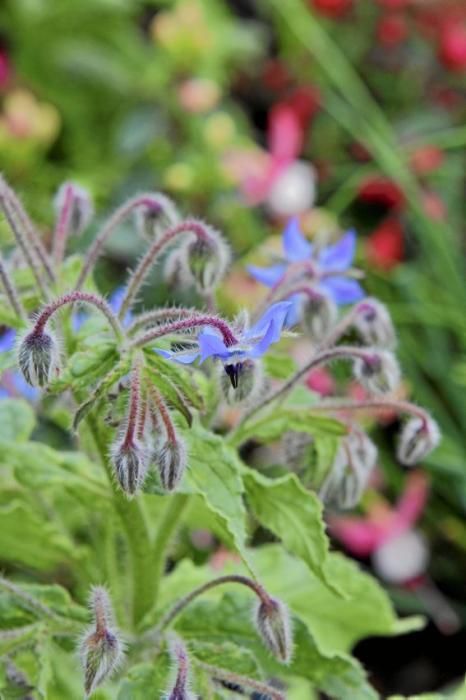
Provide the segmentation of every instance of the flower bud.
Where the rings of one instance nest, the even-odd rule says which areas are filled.
[[[110,602],[106,591],[101,587],[96,587],[93,591],[91,597],[91,606],[94,618],[94,625],[84,636],[80,645],[80,656],[85,675],[84,684],[87,697],[112,674],[121,662],[124,654],[123,646],[116,630],[112,629],[112,615]]]
[[[153,194],[154,200],[152,206],[148,203],[140,206],[135,209],[136,226],[145,239],[151,240],[169,227],[175,224],[179,221],[179,213],[176,206],[170,198],[160,193]]]
[[[285,605],[281,601],[271,598],[266,601],[262,599],[255,610],[254,620],[255,625],[262,640],[265,645],[277,659],[286,664],[290,662],[292,654],[292,640],[290,619],[288,611]]]
[[[344,510],[352,508],[356,506],[366,488],[377,458],[377,448],[365,433],[358,431],[353,431],[347,437],[343,439],[332,466],[320,490],[319,496],[325,504]]]
[[[177,436],[175,441],[167,438],[158,452],[157,457],[157,465],[161,486],[167,491],[174,491],[180,482],[186,468],[187,457],[185,443]]]
[[[390,316],[386,306],[375,299],[370,298],[365,300],[358,305],[354,325],[364,342],[368,345],[384,348],[393,348],[396,344],[396,336],[394,327]]]
[[[142,487],[146,475],[148,462],[148,455],[146,449],[139,440],[134,438],[129,441],[124,439],[119,441],[116,445],[112,447],[111,454],[112,461],[116,478],[121,488],[127,495],[132,496]]]
[[[79,234],[87,227],[93,216],[93,210],[92,201],[88,190],[74,183],[65,182],[59,188],[55,197],[54,203],[56,211],[60,212],[64,206],[67,189],[70,187],[72,188],[72,199],[70,220],[69,229],[70,234]]]
[[[336,321],[337,315],[337,308],[334,302],[326,295],[316,293],[311,296],[307,296],[302,306],[302,325],[312,340],[317,341],[321,340],[325,337]]]
[[[59,368],[59,349],[57,341],[53,335],[47,332],[39,332],[33,331],[21,339],[18,349],[18,363],[21,371],[25,379],[31,386],[38,387],[42,387],[46,385],[53,379],[56,372]]]
[[[439,444],[441,435],[437,424],[430,416],[423,419],[419,417],[412,417],[407,421],[402,430],[399,440],[397,454],[398,459],[403,465],[411,466],[422,460]]]
[[[262,388],[264,379],[262,364],[257,361],[246,360],[241,364],[241,368],[238,372],[236,382],[236,388],[233,387],[230,375],[225,372],[224,368],[220,365],[220,383],[223,394],[227,402],[231,404],[244,401],[246,399],[253,399]]]
[[[198,236],[187,244],[184,249],[184,263],[187,271],[195,284],[201,293],[210,291],[218,285],[224,275],[229,262],[230,256],[229,249],[220,234],[210,227],[207,227],[208,235],[202,238]]]
[[[397,388],[400,380],[400,373],[399,366],[393,354],[388,351],[374,350],[373,354],[367,353],[366,357],[361,357],[355,360],[354,367],[354,373],[356,378],[370,393],[377,394],[382,394],[390,392]]]

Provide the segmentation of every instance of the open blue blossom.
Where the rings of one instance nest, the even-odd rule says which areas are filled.
[[[364,297],[364,292],[357,280],[349,278],[349,271],[354,258],[356,241],[355,232],[351,230],[345,233],[337,243],[325,247],[316,252],[313,245],[301,233],[298,218],[292,218],[287,225],[283,234],[283,242],[284,262],[279,263],[265,268],[253,266],[248,266],[248,270],[255,279],[265,285],[272,288],[276,286],[289,275],[289,283],[305,282],[323,294],[327,295],[338,305],[355,303]],[[299,294],[289,298],[294,303],[287,320],[287,325],[291,325],[291,316],[296,323],[299,316],[298,310]]]
[[[228,346],[218,330],[209,326],[202,329],[197,338],[196,343],[192,343],[187,350],[166,350],[156,349],[157,353],[166,358],[185,364],[191,364],[199,358],[201,363],[211,357],[222,362],[233,387],[237,388],[239,378],[243,364],[248,360],[254,360],[262,356],[273,343],[277,342],[280,338],[291,303],[287,301],[276,303],[269,307],[257,322],[250,327],[245,327],[239,332],[237,342]]]

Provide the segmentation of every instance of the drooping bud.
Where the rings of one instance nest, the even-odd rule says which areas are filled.
[[[67,196],[67,191],[71,189],[70,195],[71,197],[71,207],[68,230],[70,234],[80,234],[88,225],[92,218],[94,212],[91,198],[89,192],[81,186],[71,182],[65,182],[59,188],[54,200],[54,205],[58,215],[65,205],[65,200]]]
[[[122,660],[124,653],[123,645],[116,630],[113,626],[113,616],[110,601],[106,590],[101,587],[95,587],[91,594],[91,608],[94,620],[94,624],[84,636],[80,645],[80,655],[85,677],[84,684],[87,697],[112,674],[118,667]]]
[[[343,439],[335,457],[334,462],[320,490],[319,495],[322,501],[327,505],[344,510],[356,507],[368,483],[371,474],[375,466],[377,457],[377,448],[365,433],[355,430]]]
[[[207,235],[203,236],[198,236],[193,240],[188,242],[184,249],[184,262],[186,269],[197,287],[201,293],[210,291],[218,285],[224,275],[230,259],[230,255],[228,247],[220,234],[209,226],[204,225]]]
[[[374,394],[382,394],[390,392],[397,388],[400,380],[400,371],[399,366],[395,357],[390,351],[374,350],[373,353],[369,350],[364,357],[357,358],[354,363],[354,373],[357,380],[370,392]]]
[[[180,482],[186,468],[187,458],[185,442],[176,434],[175,439],[167,438],[162,444],[156,458],[158,471],[161,485],[167,491],[174,491]]]
[[[302,325],[312,340],[318,341],[325,337],[335,323],[337,316],[337,308],[335,303],[326,295],[315,293],[311,296],[307,296],[303,302],[302,307]]]
[[[384,348],[394,348],[396,344],[396,333],[387,307],[375,299],[369,298],[361,302],[357,307],[354,325],[364,342],[368,345]]]
[[[148,203],[137,207],[135,211],[136,224],[140,232],[146,239],[151,240],[159,235],[164,230],[178,222],[180,218],[178,210],[173,201],[168,197],[161,193],[153,194],[154,201],[152,205]]]
[[[409,466],[414,465],[422,460],[439,444],[441,436],[439,428],[436,422],[430,417],[421,418],[416,416],[409,419],[404,426],[401,432],[398,445],[397,454],[398,460],[403,464]]]
[[[176,671],[176,676],[171,689],[163,696],[168,700],[195,700],[196,696],[189,690],[189,667],[190,667],[188,654],[185,646],[180,639],[175,637],[171,639],[170,648],[170,654],[175,665]]]
[[[278,660],[286,664],[290,662],[292,654],[292,639],[290,618],[286,606],[280,601],[270,597],[268,600],[261,599],[256,608],[254,614],[254,619],[255,625],[265,645]]]
[[[39,331],[34,330],[22,338],[18,347],[18,361],[19,367],[25,379],[31,386],[38,387],[46,386],[53,378],[59,367],[60,363],[59,361],[60,355],[58,343],[54,335],[49,332]]]
[[[254,398],[260,390],[263,385],[264,378],[262,364],[257,361],[248,360],[243,361],[237,375],[234,376],[236,387],[232,383],[231,375],[220,365],[220,383],[223,394],[227,402],[231,404]]]
[[[124,438],[116,443],[112,448],[111,455],[115,476],[122,490],[129,496],[133,496],[142,486],[146,477],[148,462],[148,454],[147,450],[140,440],[133,438],[129,441]]]

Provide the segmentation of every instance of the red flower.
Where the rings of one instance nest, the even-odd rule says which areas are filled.
[[[374,176],[365,180],[359,187],[359,198],[367,203],[384,205],[389,208],[401,206],[404,202],[404,194],[397,184],[383,176]]]
[[[391,13],[382,16],[379,21],[376,33],[378,41],[384,46],[388,47],[392,47],[396,46],[405,40],[408,34],[408,30],[405,18],[402,14]]]
[[[378,0],[379,5],[388,10],[401,10],[405,8],[410,4],[410,0]]]
[[[6,86],[10,78],[11,74],[11,67],[10,60],[8,54],[6,50],[0,47],[0,89]]]
[[[439,168],[444,159],[444,154],[442,150],[435,146],[430,145],[426,145],[418,148],[411,154],[410,161],[411,166],[416,174],[423,175],[430,174]]]
[[[311,0],[310,4],[321,14],[334,19],[337,19],[345,15],[353,6],[353,0]]]
[[[399,219],[394,217],[389,217],[371,234],[366,243],[366,253],[369,260],[374,266],[387,270],[389,270],[394,267],[402,261],[404,257],[404,245],[403,230]]]
[[[457,72],[462,72],[466,71],[466,25],[456,24],[451,23],[444,26],[440,36],[438,51],[440,60],[447,69]]]

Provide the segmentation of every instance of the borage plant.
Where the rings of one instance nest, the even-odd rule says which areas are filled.
[[[101,698],[219,698],[234,695],[277,699],[307,697],[315,690],[341,700],[377,698],[362,669],[349,652],[356,641],[369,635],[395,634],[417,626],[418,620],[397,621],[388,599],[375,581],[351,561],[329,549],[322,512],[356,507],[378,460],[376,448],[357,418],[388,409],[406,416],[397,454],[400,464],[413,465],[434,448],[440,436],[434,421],[422,408],[396,398],[400,372],[392,350],[396,337],[386,308],[377,300],[365,297],[352,265],[356,237],[350,232],[332,245],[316,250],[303,237],[295,220],[284,233],[285,259],[275,267],[251,272],[271,288],[263,307],[229,321],[216,311],[215,292],[228,267],[229,249],[221,234],[200,220],[181,219],[171,201],[157,193],[133,197],[109,218],[84,257],[65,256],[67,240],[87,225],[92,210],[87,192],[67,182],[56,197],[57,218],[51,252],[45,246],[15,193],[2,181],[0,203],[19,249],[1,263],[2,297],[2,383],[1,422],[2,485],[0,509],[2,560],[9,576],[0,579],[2,694],[38,698],[79,698],[84,693]],[[107,301],[97,292],[91,274],[106,241],[125,218],[135,215],[135,228],[149,239],[147,250],[124,287]],[[154,265],[167,266],[183,284],[196,286],[205,308],[161,307],[139,313],[134,302]],[[303,382],[311,370],[336,362],[349,366],[351,372],[340,375],[343,397],[320,399]],[[217,553],[204,565],[187,535],[214,533]],[[345,383],[353,375],[367,389],[364,400],[345,398]],[[305,360],[299,369],[291,358],[294,343],[305,344]],[[57,448],[44,443],[51,426]]]

